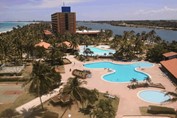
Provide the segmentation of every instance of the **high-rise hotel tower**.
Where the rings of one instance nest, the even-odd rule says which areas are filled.
[[[63,6],[62,8],[62,12],[58,12],[51,15],[52,24],[52,28],[53,32],[57,32],[61,34],[64,34],[68,32],[68,33],[75,34],[76,32],[76,14],[75,12],[71,12],[71,8],[67,6]]]

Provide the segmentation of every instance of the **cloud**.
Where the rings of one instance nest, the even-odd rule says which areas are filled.
[[[138,15],[144,15],[153,14],[166,13],[173,12],[177,13],[177,9],[175,8],[170,8],[166,6],[164,6],[164,7],[160,9],[156,9],[155,11],[155,9],[147,10],[140,10],[134,14]]]
[[[62,3],[65,3],[65,5],[78,3],[92,1],[90,0],[37,0],[39,1],[35,0],[28,0],[31,1],[27,3],[17,7],[20,9],[31,9],[31,8],[35,9],[36,7],[36,9],[51,8],[55,8],[60,6],[64,4]]]

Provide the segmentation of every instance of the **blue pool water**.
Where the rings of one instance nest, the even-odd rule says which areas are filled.
[[[146,90],[139,92],[139,94],[140,99],[142,99],[142,100],[147,102],[160,104],[161,103],[171,98],[169,97],[171,96],[166,95],[168,96],[165,96],[165,93],[160,91],[154,90]]]
[[[80,45],[80,50],[79,54],[85,55],[83,54],[85,53],[83,53],[86,48],[88,48],[95,53],[92,54],[94,55],[105,56],[106,53],[106,56],[109,56],[111,52],[113,55],[115,52],[115,50],[111,49],[105,49],[97,48],[93,46],[87,46],[89,47],[81,46]]]
[[[131,64],[115,64],[111,62],[95,62],[97,63],[93,63],[85,64],[84,67],[89,68],[105,68],[113,70],[114,71],[108,74],[103,76],[103,79],[110,82],[131,82],[129,81],[133,78],[135,78],[139,81],[142,81],[143,80],[147,77],[149,76],[146,74],[135,70],[135,68],[142,67],[140,68],[152,67],[153,65],[152,63],[144,62],[139,62]]]

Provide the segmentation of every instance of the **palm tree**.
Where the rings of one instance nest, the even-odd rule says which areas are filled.
[[[40,47],[38,46],[34,48],[34,56],[37,58],[41,58],[46,57],[47,53],[46,54],[46,49],[44,47]]]
[[[150,77],[148,76],[143,80],[147,83],[151,83],[152,82]]]
[[[92,105],[97,101],[99,97],[99,93],[97,89],[92,89],[94,90],[89,90],[87,93],[85,92],[87,95],[86,94],[87,99],[86,97],[87,101],[87,105],[86,106],[90,105],[91,104]]]
[[[82,87],[79,87],[87,81],[81,81],[76,77],[74,78],[69,78],[66,85],[64,86],[62,94],[64,96],[70,96],[70,100],[76,102],[78,105],[78,100],[81,104],[82,103],[84,102],[84,99],[82,95],[81,96],[81,91]],[[61,116],[61,118],[63,117],[65,113],[71,106],[71,104],[68,104],[66,107],[65,111],[64,112]],[[70,103],[72,103],[71,101]]]
[[[62,58],[64,55],[64,53],[59,49],[61,48],[58,48],[55,42],[54,42],[49,54],[49,57],[51,61],[51,65],[55,65],[56,63],[57,62],[61,64],[63,64],[62,59]]]
[[[88,54],[93,54],[93,51],[90,50],[90,48],[86,48],[83,53],[87,55],[85,56],[88,56]]]
[[[114,118],[116,113],[115,112],[115,111],[112,105],[112,100],[108,99],[101,99],[98,104],[97,104],[95,109],[90,113],[90,116],[93,118]]]
[[[84,97],[82,93],[84,92],[81,92],[85,89],[84,88],[80,86],[87,83],[85,82],[87,81],[82,81],[80,80],[76,77],[72,78],[69,78],[68,82],[67,83],[65,87],[64,85],[63,93],[62,94],[66,95],[70,95],[72,100],[77,102],[78,101],[81,103],[85,102],[84,101]]]
[[[79,42],[79,38],[78,40],[79,36],[80,35],[74,35],[76,36],[72,36],[74,37],[69,41],[71,45],[70,47],[74,50],[76,50],[77,49],[79,45],[78,46]]]
[[[129,81],[131,81],[132,85],[138,84],[138,80],[135,78],[133,78]]]
[[[13,109],[7,109],[5,110],[0,113],[0,117],[3,118],[10,118],[20,116],[18,112],[17,112]]]
[[[24,109],[20,112],[22,112],[21,116],[24,118],[36,118],[36,116],[42,116],[42,115],[44,111],[42,110],[38,107],[33,107],[29,109],[28,110]]]
[[[83,42],[86,47],[88,47],[88,45],[92,42],[90,41],[91,39],[88,35],[84,35],[83,38]]]
[[[173,97],[169,97],[171,98],[165,101],[166,102],[176,102],[177,100],[177,92],[168,92],[164,95],[169,95]],[[177,90],[177,89],[176,88],[176,90]]]
[[[50,69],[47,65],[43,64],[42,64],[39,62],[35,62],[33,65],[32,75],[31,78],[24,84],[27,85],[29,83],[30,84],[29,91],[32,92],[36,93],[36,91],[38,96],[39,96],[41,104],[42,110],[44,110],[42,101],[41,96],[45,93],[49,91],[53,81],[50,77],[49,74],[50,76]]]
[[[86,101],[89,103],[92,103],[97,100],[97,95],[98,97],[96,90],[90,90],[81,86],[84,84],[86,84],[86,81],[82,81],[80,80],[76,77],[72,78],[69,78],[67,83],[64,87],[63,90],[62,95],[69,95],[70,97],[71,102],[76,102],[78,106],[78,102],[79,103],[83,106]],[[67,110],[67,109],[71,107],[71,103],[70,105],[69,103],[61,117],[62,118],[64,114]],[[93,97],[92,101],[91,98],[91,97]]]

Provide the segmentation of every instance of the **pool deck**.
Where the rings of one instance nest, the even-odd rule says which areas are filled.
[[[133,90],[128,88],[127,85],[130,83],[113,83],[107,82],[101,79],[101,76],[104,74],[108,73],[108,70],[106,69],[92,69],[86,68],[82,65],[86,63],[92,63],[90,62],[81,62],[77,60],[72,56],[67,56],[67,58],[71,60],[72,64],[65,65],[65,74],[60,74],[62,75],[62,79],[63,81],[67,81],[68,78],[73,76],[71,72],[70,71],[71,68],[73,70],[76,69],[84,70],[82,69],[89,70],[90,70],[92,74],[92,77],[87,79],[86,78],[87,84],[85,86],[91,89],[93,89],[95,88],[102,92],[104,92],[108,91],[110,93],[109,94],[118,96],[120,98],[120,102],[119,104],[117,113],[116,118],[121,118],[125,115],[141,115],[139,108],[139,107],[143,106],[154,105],[159,105],[157,104],[152,104],[141,100],[137,97],[137,93],[142,90],[160,90],[164,91],[164,90],[156,88],[138,88]],[[147,74],[151,75],[152,81],[154,83],[160,83],[166,87],[165,91],[175,91],[175,87],[169,80],[161,71],[158,64],[155,64],[153,67],[149,68],[145,68],[141,69],[141,68],[136,69],[146,73],[149,73]],[[132,62],[128,62],[112,61],[108,59],[104,59],[106,60],[102,60],[92,61],[93,62],[106,61],[110,61],[114,63],[121,64],[134,63]],[[160,104],[160,106],[165,106],[175,108],[177,108],[177,104],[175,103],[167,103],[163,104]]]

